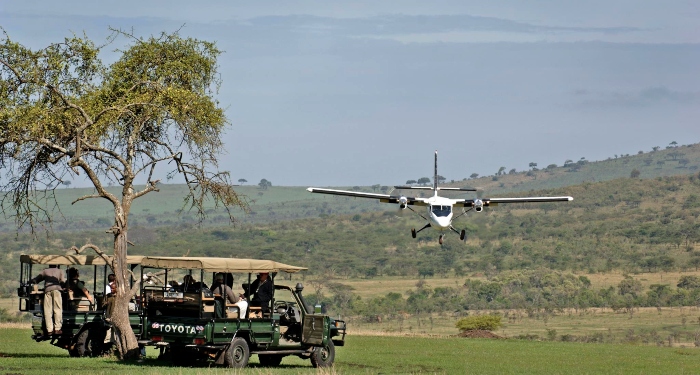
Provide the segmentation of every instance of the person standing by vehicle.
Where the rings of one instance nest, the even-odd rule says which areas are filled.
[[[46,329],[46,335],[62,335],[62,297],[61,292],[64,282],[63,272],[54,265],[50,265],[37,276],[29,281],[35,284],[44,280],[44,288],[43,311]]]
[[[79,280],[79,272],[76,268],[72,267],[68,269],[68,289],[73,292],[73,298],[77,298],[86,297],[90,303],[94,305],[94,300],[90,294],[85,286],[84,282]]]
[[[105,287],[105,297],[109,297],[110,296],[115,292],[116,288],[116,284],[115,282],[116,278],[114,274],[109,274],[108,277],[108,282],[106,286]]]
[[[269,273],[265,272],[259,274],[257,279],[251,284],[250,290],[254,295],[251,301],[251,306],[260,306],[263,314],[269,313],[269,304],[273,294],[273,286],[271,281],[269,278]]]

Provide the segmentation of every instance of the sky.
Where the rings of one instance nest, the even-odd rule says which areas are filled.
[[[224,136],[227,153],[220,158],[222,170],[230,171],[233,181],[244,178],[252,185],[264,178],[276,186],[320,186],[393,185],[432,175],[434,150],[439,152],[439,174],[450,180],[461,180],[475,173],[483,176],[495,174],[500,168],[526,170],[532,161],[541,167],[584,158],[591,161],[663,147],[673,142],[688,144],[700,142],[700,22],[700,1],[565,1],[561,0],[505,1],[447,0],[421,1],[225,1],[63,1],[1,2],[0,24],[13,40],[37,49],[76,33],[100,42],[110,34],[109,28],[120,28],[145,37],[179,29],[182,36],[214,41],[224,51],[219,60],[222,87],[217,98],[225,108],[231,125]],[[104,60],[114,59],[116,46],[105,53]]]

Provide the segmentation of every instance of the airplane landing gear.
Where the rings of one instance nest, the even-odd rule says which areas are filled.
[[[442,233],[439,237],[439,244],[441,245],[443,244],[443,240],[444,236]]]
[[[416,231],[414,227],[411,231],[411,233],[413,238],[416,238],[417,233],[429,227],[431,227],[431,225],[432,224],[428,223],[420,229]]]
[[[466,230],[463,229],[460,234],[460,240],[467,242],[466,241]]]

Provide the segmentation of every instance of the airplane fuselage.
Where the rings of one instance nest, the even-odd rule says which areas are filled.
[[[428,205],[427,208],[430,221],[433,228],[441,231],[448,230],[452,224],[453,214],[453,208],[454,200],[447,198],[435,195],[427,200]]]

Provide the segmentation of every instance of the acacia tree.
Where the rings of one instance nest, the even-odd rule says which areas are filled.
[[[168,178],[179,176],[189,188],[184,207],[196,212],[201,221],[205,216],[205,203],[224,208],[233,223],[232,208],[246,207],[246,200],[232,189],[229,174],[218,170],[218,156],[223,152],[221,134],[229,123],[215,98],[220,82],[217,70],[217,58],[220,52],[213,43],[179,36],[177,32],[144,39],[114,29],[105,46],[98,46],[86,37],[75,36],[41,49],[33,50],[13,41],[4,32],[0,45],[0,173],[0,189],[7,193],[0,196],[0,208],[5,215],[13,217],[19,227],[41,228],[49,235],[54,216],[61,213],[53,192],[62,182],[82,176],[94,186],[94,191],[71,202],[82,204],[92,199],[105,199],[114,207],[114,222],[107,232],[113,235],[113,271],[116,276],[115,300],[111,318],[117,336],[116,348],[122,359],[133,358],[138,352],[138,344],[129,323],[128,302],[139,286],[129,287],[130,271],[126,264],[128,237],[128,216],[134,200],[159,190],[155,174],[157,165]],[[127,40],[118,60],[108,65],[99,60],[100,51],[118,39]],[[106,190],[105,185],[121,185],[120,193],[116,194]],[[138,177],[145,185],[134,186]]]

